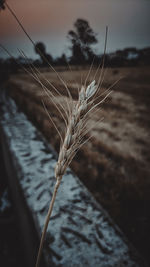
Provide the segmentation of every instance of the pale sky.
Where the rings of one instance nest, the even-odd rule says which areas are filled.
[[[104,44],[105,32],[105,28],[108,24],[109,30],[107,48],[108,52],[127,47],[133,47],[142,48],[150,45],[150,0],[7,0],[8,3],[14,11],[34,41],[41,41],[45,43],[48,52],[54,57],[59,56],[63,53],[69,54],[69,43],[66,37],[69,30],[73,29],[73,24],[78,18],[82,18],[88,20],[92,28],[97,34],[98,44],[94,46],[95,53],[102,53]],[[0,12],[0,42],[15,56],[18,54],[17,47],[25,51],[29,57],[37,57],[32,46],[6,7],[6,9]],[[0,49],[0,56],[4,57],[4,52]]]

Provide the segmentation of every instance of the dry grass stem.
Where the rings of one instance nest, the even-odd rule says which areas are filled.
[[[94,80],[91,84],[86,87],[82,86],[78,96],[78,101],[72,101],[73,105],[72,104],[71,112],[68,118],[68,124],[66,128],[66,132],[63,140],[61,135],[61,145],[57,163],[55,168],[55,172],[56,184],[54,190],[53,196],[51,201],[50,206],[45,223],[41,239],[37,260],[36,267],[39,267],[41,254],[48,224],[52,211],[58,188],[60,184],[62,178],[67,168],[71,162],[73,158],[82,145],[86,143],[91,137],[85,138],[86,135],[92,127],[89,129],[87,129],[88,113],[95,111],[97,106],[101,104],[107,97],[111,92],[107,93],[103,100],[96,104],[94,104],[94,98],[96,94],[99,89],[98,85],[96,84]]]

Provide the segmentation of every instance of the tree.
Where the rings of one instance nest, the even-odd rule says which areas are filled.
[[[62,66],[66,66],[67,64],[67,59],[65,54],[64,53],[60,56],[62,57],[58,57],[55,62],[56,65]]]
[[[53,59],[51,55],[46,53],[46,49],[45,45],[41,42],[37,42],[39,43],[36,43],[35,47],[35,51],[41,58],[43,65],[48,65],[49,62],[51,64],[53,61]]]
[[[69,31],[68,36],[68,37],[72,44],[71,51],[72,49],[72,55],[71,59],[72,63],[79,63],[81,64],[85,62],[91,61],[93,58],[94,54],[91,47],[90,46],[98,42],[97,41],[96,35],[92,29],[89,25],[88,21],[81,19],[77,19],[74,25],[75,30],[73,31],[74,30]]]
[[[5,7],[5,0],[0,0],[0,10],[3,9],[4,11]]]

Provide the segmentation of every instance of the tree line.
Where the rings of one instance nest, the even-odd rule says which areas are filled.
[[[68,59],[64,53],[62,56],[54,60],[51,55],[47,54],[45,45],[41,42],[38,42],[35,46],[35,52],[41,57],[41,65],[46,66],[48,60],[52,64],[61,66],[67,64],[67,63],[75,65],[80,65],[91,64],[93,61],[95,65],[100,63],[104,55],[98,55],[93,51],[92,46],[98,42],[96,34],[90,26],[88,21],[81,19],[77,19],[74,25],[74,30],[69,30],[67,37],[71,44],[69,48],[71,51],[71,55]],[[146,65],[150,65],[150,47],[142,49],[138,49],[134,47],[130,47],[110,53],[105,55],[105,66],[116,67],[131,66]]]
[[[38,66],[44,67],[48,66],[49,63],[53,65],[65,66],[69,63],[71,65],[84,65],[93,63],[98,65],[101,61],[104,55],[97,55],[93,50],[92,46],[98,43],[97,34],[93,30],[90,25],[88,21],[80,18],[75,21],[73,29],[69,31],[67,35],[67,39],[69,40],[70,44],[69,48],[71,52],[71,56],[68,58],[64,53],[59,57],[54,59],[51,54],[46,51],[46,47],[44,43],[40,41],[34,45],[34,49],[35,53],[39,55],[39,59],[35,60],[34,64]],[[134,47],[130,48],[126,48],[122,50],[117,50],[116,52],[110,53],[105,55],[105,66],[114,67],[132,66],[145,65],[150,65],[150,47],[142,49],[137,49]],[[4,60],[0,59],[0,65],[5,63],[6,64],[15,71],[17,69],[17,65],[13,61],[11,57],[4,62]],[[31,59],[27,62],[23,57],[19,57],[17,60],[19,64],[23,65],[27,65],[29,63],[34,61]],[[0,10],[5,9],[5,0],[0,0]]]

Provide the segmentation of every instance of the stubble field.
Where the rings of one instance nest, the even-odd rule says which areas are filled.
[[[90,115],[88,124],[91,129],[87,136],[92,135],[93,137],[80,150],[72,162],[71,167],[74,171],[93,194],[96,199],[102,204],[124,232],[146,259],[150,261],[149,251],[150,235],[150,167],[150,84],[150,68],[141,67],[139,68],[131,68],[105,69],[105,75],[103,84],[99,94],[103,94],[105,90],[121,77],[123,77],[112,89],[112,94],[108,97],[104,103],[97,108],[96,112]],[[43,133],[53,147],[58,151],[60,139],[53,125],[49,119],[42,105],[43,100],[51,116],[62,133],[64,129],[64,123],[58,111],[48,98],[45,92],[37,82],[28,75],[21,72],[13,76],[11,76],[7,86],[10,94],[15,100],[19,108],[24,111]],[[58,68],[57,70],[67,84],[74,101],[76,101],[78,89],[85,80],[88,70],[83,68],[68,70]],[[66,90],[62,83],[58,78],[56,74],[45,69],[41,73],[40,78],[47,87],[49,91],[54,93],[54,89],[44,80],[44,76],[58,89],[61,95],[57,96],[57,100],[63,104],[68,95]],[[93,79],[95,71],[94,69],[88,77],[87,84]],[[104,117],[102,122],[97,121]],[[95,79],[98,79],[98,74]]]

